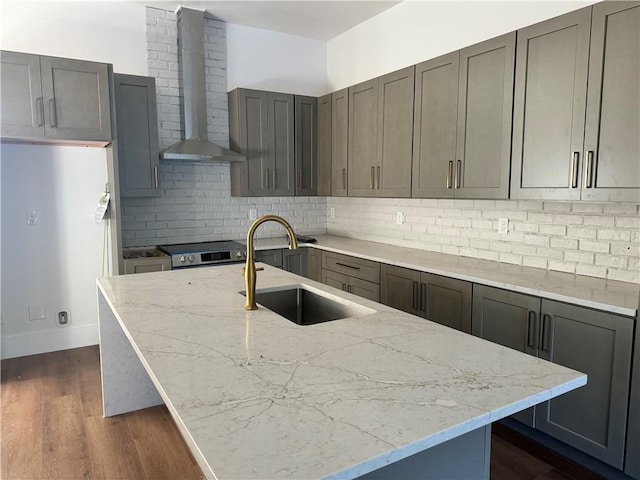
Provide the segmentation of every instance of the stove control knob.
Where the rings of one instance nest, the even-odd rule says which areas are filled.
[[[180,263],[185,263],[186,261],[186,259],[184,255],[181,255],[180,258]]]
[[[245,257],[245,256],[242,251],[237,251],[236,253],[236,257],[238,258],[242,258]]]
[[[193,262],[195,259],[194,255],[189,255],[188,258],[189,262]]]

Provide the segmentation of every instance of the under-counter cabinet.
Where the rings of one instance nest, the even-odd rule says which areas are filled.
[[[467,333],[471,333],[471,316],[472,284],[468,282],[382,263],[380,279],[380,299],[381,303]]]
[[[515,56],[515,33],[510,33],[419,64],[415,70],[415,96],[414,115],[412,196],[436,198],[508,198],[509,186],[512,110],[513,74]]]
[[[255,260],[298,275],[307,276],[307,248],[300,248],[293,250],[287,248],[283,249],[255,250]]]
[[[413,120],[414,67],[413,66],[370,80],[349,88],[348,191],[349,196],[397,197],[409,197],[411,193],[411,172]]]
[[[154,248],[149,248],[145,249],[130,249],[123,251],[123,258],[124,274],[134,274],[163,271],[167,271],[172,269],[171,258],[167,255]]]
[[[327,251],[322,251],[322,283],[354,294],[368,299],[374,301],[378,302],[380,298],[380,264],[373,261]]]
[[[332,159],[331,155],[332,145],[332,95],[328,94],[317,99],[317,184],[316,193],[320,196],[331,196],[331,191]]]
[[[162,193],[159,187],[159,150],[156,100],[155,79],[150,77],[114,74],[114,82],[116,117],[116,127],[118,146],[118,162],[120,181],[120,197],[143,197],[158,196]]]
[[[291,196],[295,194],[294,107],[294,95],[244,89],[236,89],[229,93],[229,128],[231,149],[245,156],[246,161],[231,164],[231,194],[235,196]]]
[[[306,248],[307,262],[307,277],[315,281],[322,282],[322,255],[321,250],[314,248]]]
[[[85,61],[12,52],[2,51],[0,54],[1,66],[0,70],[1,106],[2,115],[1,136],[6,138],[27,139],[48,139],[54,141],[75,141],[108,142],[112,141],[110,105],[110,65]]]
[[[590,455],[619,469],[623,469],[632,347],[633,319],[590,309],[474,284],[472,334],[588,374],[588,382],[586,386],[535,407],[535,418],[529,413],[526,423]]]
[[[640,7],[638,2],[603,2],[596,5],[549,20],[518,31],[513,136],[513,171],[511,185],[512,198],[536,198],[566,200],[640,201],[640,145],[637,140],[640,127],[639,93],[640,75]]]
[[[331,114],[332,118],[331,131],[331,196],[347,196],[348,190],[348,171],[347,169],[349,125],[349,89],[346,88],[339,91],[332,93]]]

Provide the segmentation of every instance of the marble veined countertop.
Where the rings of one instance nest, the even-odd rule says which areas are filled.
[[[299,244],[306,246],[364,258],[375,261],[509,290],[610,312],[632,317],[636,316],[640,293],[640,285],[626,282],[602,279],[530,267],[520,266],[488,260],[478,259],[374,242],[329,235],[309,235],[318,240],[315,244]],[[287,237],[277,238],[255,240],[255,249],[284,248],[288,246]]]
[[[587,383],[585,375],[268,266],[258,274],[258,290],[302,283],[341,302],[354,302],[370,309],[365,315],[301,327],[263,308],[252,312],[244,311],[243,281],[238,264],[111,277],[98,280],[98,285],[117,321],[179,426],[206,476],[218,479],[353,478],[439,444]]]

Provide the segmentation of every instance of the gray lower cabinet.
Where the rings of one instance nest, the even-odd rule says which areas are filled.
[[[278,248],[279,249],[257,250],[255,252],[255,261],[260,262],[282,269],[283,267],[283,250]]]
[[[515,33],[510,33],[416,65],[415,78],[416,89],[414,106],[413,161],[412,197],[469,198],[508,198],[510,169],[513,75],[515,51]]]
[[[567,200],[640,201],[640,145],[637,138],[640,127],[639,93],[640,73],[640,7],[638,2],[604,2],[518,31],[513,139],[513,172],[511,186],[512,198],[535,198]]]
[[[378,302],[380,298],[380,264],[374,261],[359,258],[328,251],[322,251],[322,276],[321,281],[328,285],[374,301]]]
[[[295,195],[300,196],[314,196],[317,194],[318,176],[318,164],[317,160],[318,148],[317,142],[318,134],[318,113],[317,98],[313,97],[301,96],[294,96],[295,138]]]
[[[307,277],[315,281],[322,282],[322,257],[321,250],[314,248],[307,248]]]
[[[347,160],[348,156],[349,134],[349,89],[346,88],[339,91],[332,93],[331,114],[332,117],[331,134],[331,196],[347,196],[348,190],[348,164]]]
[[[490,287],[474,285],[473,310],[473,334],[528,353],[588,374],[588,382],[586,386],[539,405],[535,407],[535,418],[529,419],[536,428],[618,469],[623,469],[629,392],[633,325],[633,319],[531,296],[513,293]]]
[[[414,67],[412,66],[357,85],[349,89],[349,120],[348,175],[349,179],[348,192],[350,196],[400,197],[409,197],[411,193],[411,172],[413,121]]]
[[[118,164],[120,180],[120,197],[146,197],[162,195],[159,186],[159,150],[156,100],[155,79],[150,77],[114,74],[114,87],[116,114],[116,136],[118,143]]]
[[[630,389],[628,422],[627,429],[627,438],[625,460],[625,474],[635,479],[640,479],[640,453],[640,375],[637,373],[640,372],[640,328],[637,327],[640,325],[640,298],[636,320],[636,326],[634,338],[634,350],[632,362],[632,376]]]
[[[467,333],[471,333],[471,316],[472,284],[468,282],[382,263],[380,275],[380,299],[381,303]]]
[[[316,193],[320,196],[331,196],[332,156],[332,95],[329,94],[317,99],[317,186]]]
[[[133,274],[153,272],[172,270],[171,258],[156,249],[128,249],[123,252],[123,260],[124,274]]]
[[[286,271],[305,277],[307,276],[307,248],[298,248],[294,250],[286,249],[282,249],[282,268]]]
[[[106,64],[54,57],[49,57],[13,52],[2,51],[0,55],[1,63],[0,78],[2,105],[2,116],[1,133],[2,137],[27,138],[42,138],[58,140],[108,142],[112,140],[110,104],[110,84],[111,66]]]
[[[294,95],[243,89],[236,89],[229,93],[229,117],[230,145],[233,150],[245,156],[246,161],[231,164],[231,195],[236,196],[292,196],[295,192],[294,174],[295,170],[294,131]]]

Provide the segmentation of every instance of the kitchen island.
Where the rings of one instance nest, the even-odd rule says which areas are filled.
[[[243,281],[238,265],[102,278],[98,282],[98,294],[104,415],[111,416],[164,402],[207,478],[244,478],[395,478],[419,474],[423,478],[451,471],[451,477],[470,476],[487,479],[490,423],[586,384],[585,375],[294,275],[268,266],[258,274],[258,291],[300,284],[343,302],[354,302],[368,310],[359,316],[300,327],[265,308],[250,312],[244,311]]]

